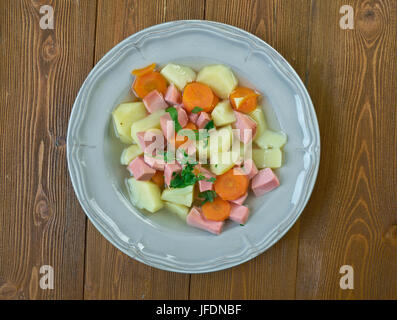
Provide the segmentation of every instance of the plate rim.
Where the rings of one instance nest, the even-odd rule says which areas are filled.
[[[293,68],[284,57],[262,39],[242,29],[227,24],[204,20],[178,20],[150,26],[129,36],[117,44],[104,55],[92,69],[84,81],[76,97],[69,119],[67,134],[67,157],[68,169],[73,188],[81,207],[91,222],[102,235],[115,247],[132,258],[150,266],[168,271],[183,273],[199,273],[212,272],[229,268],[243,263],[261,254],[282,238],[290,229],[301,215],[311,196],[317,178],[320,161],[320,133],[316,113],[310,96],[302,80]],[[211,28],[222,33],[231,33],[247,37],[247,40],[251,40],[250,49],[263,51],[272,58],[272,62],[276,65],[278,72],[298,89],[304,102],[305,120],[312,137],[309,146],[305,148],[306,152],[310,149],[312,158],[311,168],[306,171],[310,174],[309,181],[300,198],[304,198],[299,207],[292,209],[290,215],[294,219],[288,220],[288,224],[266,236],[264,240],[271,238],[258,248],[250,248],[253,250],[244,251],[246,256],[237,258],[212,265],[209,261],[207,267],[199,266],[195,267],[191,265],[184,267],[170,263],[160,256],[156,258],[147,256],[135,248],[125,246],[113,236],[109,227],[97,219],[91,210],[95,210],[90,207],[81,191],[81,184],[76,174],[80,171],[76,169],[73,157],[76,151],[76,146],[72,142],[72,135],[77,125],[76,116],[83,107],[81,101],[90,92],[85,92],[88,86],[95,81],[96,76],[108,62],[118,57],[112,57],[126,45],[139,42],[142,38],[165,28],[171,28],[186,27],[186,25],[199,25],[205,28]]]

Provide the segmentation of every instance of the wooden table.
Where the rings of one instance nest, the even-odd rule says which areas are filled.
[[[163,0],[156,1],[139,0],[0,0],[0,99],[1,103],[0,150],[0,299],[338,299],[397,299],[397,294],[397,65],[397,0],[364,1],[354,0]],[[189,275],[161,271],[137,262],[120,252],[102,237],[87,219],[76,198],[67,171],[65,142],[69,116],[78,91],[87,74],[107,51],[127,36],[152,25],[178,19],[206,19],[231,24],[257,35],[279,51],[294,67],[307,87],[317,112],[322,142],[321,164],[316,185],[311,198],[300,219],[284,238],[262,255],[240,266],[211,274]],[[54,290],[42,290],[39,286],[41,265],[51,265],[54,269]],[[41,30],[39,22],[41,18],[40,7],[49,3],[54,9],[54,29]],[[340,289],[341,265],[351,265],[354,269],[354,290]],[[339,9],[347,3],[354,9],[354,30],[341,29],[339,22],[343,15]]]

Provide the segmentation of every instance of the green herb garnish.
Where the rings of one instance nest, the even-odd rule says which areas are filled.
[[[244,224],[240,224],[240,226],[244,226]]]
[[[212,177],[210,178],[205,181],[210,182],[212,183],[216,181],[216,178],[214,177]]]
[[[186,164],[182,170],[182,171],[174,175],[172,181],[171,179],[170,187],[175,188],[183,188],[188,186],[193,185],[198,181],[198,177],[194,174],[193,170],[196,163],[186,163]]]
[[[211,120],[205,125],[204,129],[209,130],[213,129],[214,128],[215,128],[214,122],[215,121]]]
[[[182,127],[179,122],[178,119],[178,112],[175,107],[168,107],[165,111],[169,113],[172,120],[173,120],[175,129],[175,132],[178,133],[178,131],[182,129]]]
[[[206,190],[208,191],[201,192],[198,194],[199,198],[204,199],[201,205],[205,204],[207,202],[213,202],[216,195],[215,191],[211,190]]]
[[[204,108],[196,107],[198,106],[194,107],[192,111],[191,112],[191,113],[196,114],[204,110],[202,109]]]

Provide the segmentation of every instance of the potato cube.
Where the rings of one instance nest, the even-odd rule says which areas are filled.
[[[232,91],[236,88],[238,83],[237,79],[230,68],[224,65],[211,65],[205,67],[201,69],[197,76],[197,81],[203,83],[207,85],[214,91],[216,95],[222,99],[227,99]]]
[[[154,183],[150,181],[139,181],[133,178],[129,178],[127,181],[128,187],[131,198],[132,203],[136,205],[139,209],[145,209],[152,213],[157,211],[163,208],[164,204],[161,198],[161,191],[159,186]]]
[[[212,112],[211,115],[215,125],[218,126],[224,126],[235,122],[236,120],[233,110],[229,101],[230,100],[225,100],[218,103]]]
[[[143,152],[143,151],[137,143],[136,145],[132,145],[128,147],[123,150],[121,156],[120,161],[122,165],[127,165],[138,156],[144,153]]]
[[[166,78],[168,82],[173,83],[178,89],[182,91],[186,85],[187,83],[195,81],[196,77],[196,74],[194,70],[189,67],[175,64],[169,63],[162,69],[160,73]]]
[[[272,149],[253,149],[252,151],[253,159],[257,168],[261,169],[266,167],[271,168],[280,168],[282,164],[282,153],[280,149],[276,148]]]
[[[142,102],[130,102],[128,103],[123,103],[118,106],[112,113],[113,121],[117,135],[123,143],[130,144],[134,143],[131,137],[131,124],[145,117],[147,114],[146,108]]]

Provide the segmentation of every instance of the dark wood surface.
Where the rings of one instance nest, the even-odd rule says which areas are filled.
[[[397,76],[397,2],[393,0],[263,0],[60,0],[54,1],[0,0],[0,151],[0,299],[274,299],[397,299]],[[179,19],[205,19],[231,24],[255,34],[270,44],[290,62],[306,85],[314,103],[319,123],[322,142],[321,163],[317,182],[310,201],[295,226],[276,244],[262,255],[240,266],[209,274],[189,275],[160,271],[137,262],[123,254],[106,241],[86,218],[74,194],[67,170],[65,142],[69,115],[76,95],[87,74],[108,50],[127,36],[152,25]],[[339,25],[340,7],[347,3],[354,8],[355,30],[342,30]],[[53,5],[55,17],[53,30],[40,30],[40,7],[46,4]],[[41,265],[54,266],[54,290],[42,290],[39,286]],[[354,272],[354,290],[340,290],[341,265],[352,265]]]

